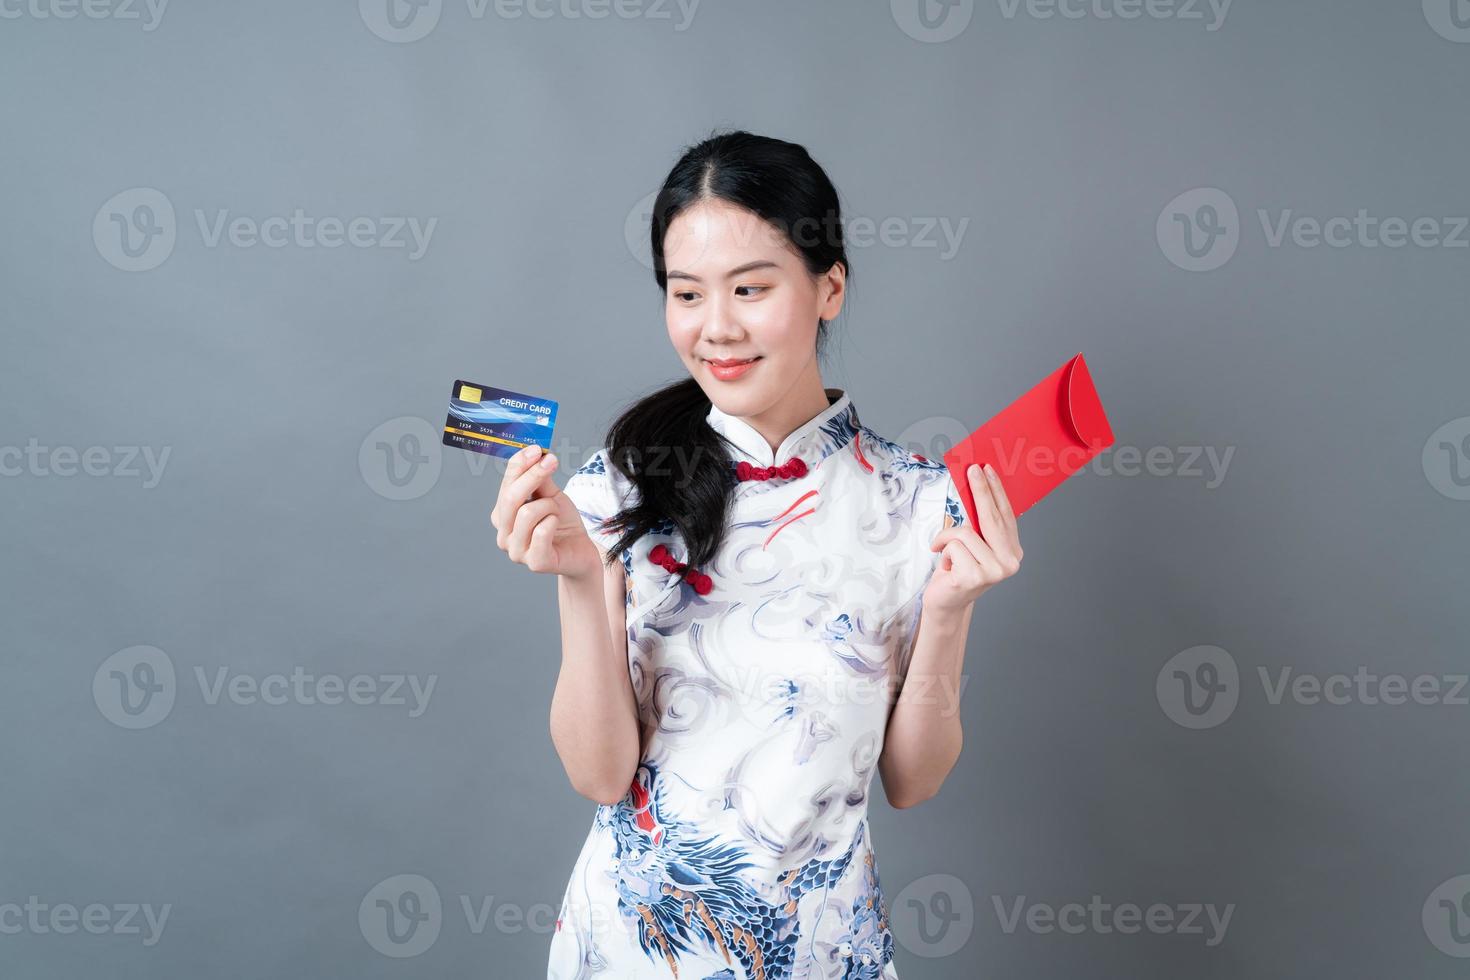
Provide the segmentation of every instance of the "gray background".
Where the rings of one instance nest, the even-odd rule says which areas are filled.
[[[173,2],[150,31],[146,7],[91,18],[36,0],[0,21],[5,233],[0,238],[0,464],[5,684],[0,689],[0,972],[7,977],[531,977],[544,974],[550,923],[594,809],[568,787],[546,729],[559,652],[553,579],[530,574],[497,551],[487,515],[503,469],[434,444],[452,381],[460,376],[558,399],[562,483],[626,402],[682,371],[667,342],[637,211],[684,147],[721,126],[803,142],[838,184],[849,221],[895,219],[888,239],[852,248],[853,287],[823,381],[850,391],[866,425],[933,456],[1079,350],[1086,352],[1119,445],[1021,520],[1026,568],[978,602],[966,660],[965,753],[939,797],[911,811],[871,808],[903,977],[1463,977],[1470,946],[1447,907],[1470,891],[1470,825],[1463,768],[1470,707],[1442,702],[1464,670],[1470,400],[1464,379],[1470,248],[1271,243],[1258,215],[1437,218],[1445,236],[1470,209],[1465,172],[1470,45],[1444,3],[1236,0],[1220,24],[1207,7],[1070,18],[994,1],[950,8],[936,41],[910,4],[700,2],[692,16],[651,0],[595,20],[588,0],[568,0],[544,18],[445,0],[431,31],[411,42],[385,25],[382,3]],[[195,213],[261,220],[299,208],[313,219],[438,218],[427,248],[209,245]],[[1204,932],[1006,929],[995,903],[1056,908],[1093,897],[1114,904],[1234,907],[1222,942]],[[210,697],[218,673],[258,681],[299,668],[313,675],[435,678],[427,707]],[[1360,672],[1441,678],[1440,704],[1273,702],[1257,671],[1317,676]],[[373,923],[374,897],[416,883],[422,874],[442,898],[434,942],[394,946]],[[1236,707],[1191,728],[1170,658],[1206,645]],[[175,209],[173,250],[157,237],[131,272],[111,216],[130,217],[150,187]],[[1238,208],[1202,272],[1184,269],[1181,221],[1205,222],[1203,188],[1218,188]],[[162,668],[151,716],[127,716],[112,671],[134,679],[139,646]],[[101,904],[99,935],[15,917],[31,895],[48,906]],[[158,942],[122,927],[126,903],[171,909]],[[968,223],[956,252],[922,244],[928,220]],[[156,482],[127,448],[170,453]],[[1188,447],[1231,453],[1221,480]],[[1123,446],[1156,454],[1154,467],[1126,470]]]

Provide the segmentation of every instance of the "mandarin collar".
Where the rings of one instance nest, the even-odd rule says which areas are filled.
[[[823,388],[830,403],[827,408],[802,424],[785,437],[774,453],[765,438],[752,426],[741,418],[726,413],[712,403],[706,418],[709,425],[731,446],[754,465],[766,467],[784,464],[794,457],[800,457],[810,469],[851,440],[859,425],[856,409],[848,393],[842,388]]]

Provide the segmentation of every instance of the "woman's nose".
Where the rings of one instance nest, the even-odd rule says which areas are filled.
[[[716,321],[706,323],[703,333],[707,343],[712,349],[738,343],[743,339],[744,333],[732,320],[721,319]]]
[[[729,304],[714,298],[705,308],[706,315],[702,331],[707,341],[714,345],[740,341],[744,336],[744,331],[733,314]]]

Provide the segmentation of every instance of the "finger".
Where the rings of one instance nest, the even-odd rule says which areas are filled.
[[[513,499],[523,503],[529,500],[554,496],[560,490],[549,477],[556,469],[559,461],[556,455],[550,452],[539,454],[533,465],[528,465],[523,473],[519,475],[509,489]]]
[[[501,484],[501,496],[504,496],[505,490],[513,484],[515,480],[541,458],[543,450],[539,445],[532,444],[522,448],[508,460]]]
[[[508,499],[508,491],[514,483],[517,477],[524,473],[529,466],[540,458],[541,447],[531,444],[523,448],[509,459],[497,493],[497,497],[491,513],[492,523],[498,528],[509,523],[500,521],[502,510],[501,504]]]
[[[518,507],[513,525],[507,536],[507,551],[512,560],[524,563],[531,541],[531,534],[536,525],[555,510],[555,502],[549,499],[539,499],[524,504]]]
[[[999,475],[988,463],[985,468],[986,476],[992,487],[992,494],[1002,521],[1008,551],[1019,559],[1021,553],[1017,520]]]
[[[929,550],[934,551],[942,550],[948,543],[955,540],[964,539],[978,546],[984,546],[988,547],[988,543],[978,534],[974,527],[968,523],[944,529],[936,534],[930,543]]]
[[[973,570],[978,573],[981,567],[973,551],[956,538],[945,545],[939,557],[940,567],[953,571]]]
[[[946,552],[956,543],[961,544],[973,556],[978,557],[988,554],[993,550],[989,544],[979,536],[973,528],[967,524],[945,529],[936,534],[930,545],[930,550]]]
[[[559,489],[550,478],[556,468],[557,460],[554,454],[542,454],[539,446],[532,446],[510,460],[496,504],[492,512],[492,523],[498,530],[513,526],[517,508],[531,499],[555,496]],[[503,547],[503,542],[498,538],[497,543]]]
[[[1000,581],[1004,576],[999,574],[1000,569],[993,556],[981,546],[982,550],[978,552],[972,549],[970,540],[958,539],[946,546],[941,556],[941,562],[947,562],[947,570],[955,577],[960,589],[969,590]]]
[[[971,533],[959,536],[945,547],[945,553],[951,553],[954,548],[961,548],[971,556],[972,560],[984,570],[994,581],[997,573],[1002,572],[1006,563],[1004,557],[997,553],[995,548],[972,531]]]
[[[1016,573],[1020,566],[1020,551],[1018,542],[1007,541],[1001,532],[993,533],[994,543],[983,539],[970,525],[961,525],[941,530],[932,541],[929,550],[952,554],[956,545],[967,550],[985,571],[988,583],[998,582]]]
[[[976,529],[987,542],[995,542],[1002,532],[1002,523],[998,509],[992,495],[989,481],[978,464],[971,464],[967,473],[976,507],[980,528]]]
[[[985,464],[984,471],[991,486],[993,498],[996,502],[998,511],[1003,518],[1014,520],[1014,513],[1004,489],[1003,483],[992,464]]]
[[[552,543],[558,526],[559,518],[554,512],[539,520],[531,530],[530,540],[525,557],[525,564],[534,571],[548,570],[553,567],[555,555]]]

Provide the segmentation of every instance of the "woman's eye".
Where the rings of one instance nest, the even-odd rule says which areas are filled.
[[[675,296],[677,300],[688,302],[695,294],[691,292],[676,292]]]
[[[764,290],[768,287],[761,286],[744,285],[737,287],[737,290]]]

